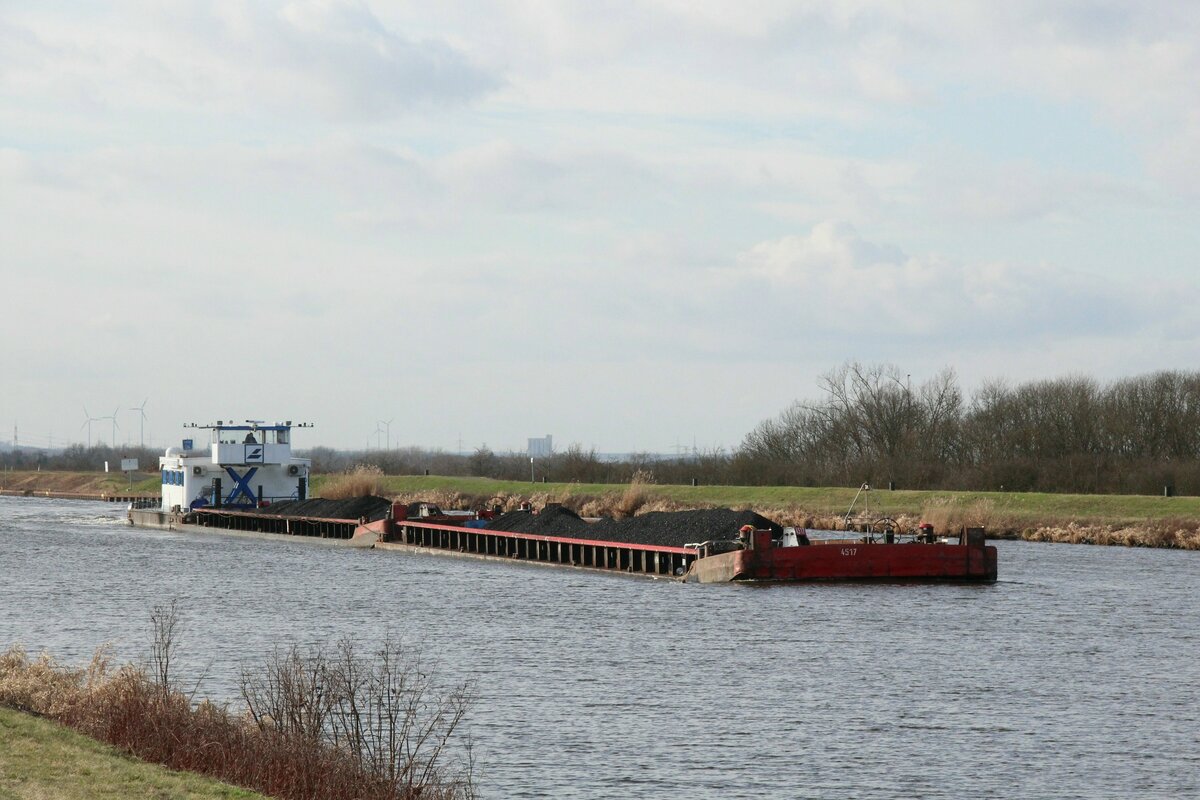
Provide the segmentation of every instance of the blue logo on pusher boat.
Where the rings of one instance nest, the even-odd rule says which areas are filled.
[[[245,475],[240,475],[230,467],[225,467],[226,472],[234,482],[233,488],[223,502],[228,506],[243,505],[255,505],[256,497],[249,483],[257,471],[257,467],[249,469]]]
[[[248,464],[255,463],[264,463],[264,454],[265,446],[258,444],[245,444],[245,454],[244,463]]]

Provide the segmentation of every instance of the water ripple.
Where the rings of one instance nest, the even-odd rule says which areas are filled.
[[[999,542],[1001,581],[991,586],[869,585],[689,586],[548,569],[327,548],[308,542],[266,542],[214,535],[135,530],[123,525],[123,509],[105,504],[0,497],[0,646],[18,642],[79,663],[106,642],[120,659],[145,658],[150,606],[177,597],[184,611],[184,668],[201,680],[200,695],[235,702],[238,671],[278,645],[323,643],[349,634],[371,641],[390,629],[436,656],[447,679],[475,679],[480,697],[471,717],[485,793],[492,798],[899,798],[1174,797],[1200,794],[1196,731],[1200,725],[1200,665],[1192,607],[1200,591],[1200,553]]]

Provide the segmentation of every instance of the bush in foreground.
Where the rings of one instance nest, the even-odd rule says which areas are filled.
[[[105,650],[98,651],[87,669],[59,665],[45,653],[33,659],[17,646],[0,655],[0,704],[53,719],[144,760],[203,774],[275,797],[299,800],[349,800],[353,798],[388,800],[469,800],[475,796],[469,739],[459,732],[471,696],[467,685],[439,688],[416,655],[389,636],[371,657],[364,656],[352,640],[342,640],[332,651],[291,649],[271,656],[261,671],[245,671],[241,689],[249,709],[242,716],[209,702],[193,703],[188,695],[172,687],[169,669],[175,615],[173,605],[155,620],[154,676],[142,667],[127,665],[113,671]]]

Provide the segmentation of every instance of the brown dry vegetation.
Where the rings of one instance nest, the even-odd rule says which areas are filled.
[[[383,472],[378,466],[359,464],[351,469],[327,479],[323,483],[321,489],[321,497],[338,500],[382,494],[385,490],[383,484]]]
[[[1059,525],[1030,528],[1020,532],[1020,538],[1030,541],[1117,546],[1166,548],[1192,550],[1200,550],[1200,522],[1193,520],[1155,520],[1139,524],[1121,525],[1103,525],[1085,524],[1071,521]]]
[[[155,619],[154,674],[130,664],[114,669],[105,651],[99,651],[85,670],[63,666],[45,654],[32,659],[18,646],[0,655],[0,705],[47,717],[150,763],[200,773],[275,797],[311,800],[415,800],[469,800],[475,796],[468,747],[465,764],[449,764],[450,746],[470,700],[465,686],[440,694],[428,677],[429,671],[391,639],[373,661],[358,656],[351,641],[341,642],[333,653],[292,651],[276,654],[261,672],[243,675],[243,692],[250,709],[244,716],[207,702],[193,704],[190,697],[170,686],[170,652],[174,644],[174,606]]]
[[[129,481],[123,472],[79,472],[25,471],[0,473],[0,488],[8,492],[48,492],[66,494],[79,494],[96,495],[108,493],[124,493],[128,491]],[[138,472],[133,474],[133,483],[136,491],[140,482],[159,477],[157,473]]]

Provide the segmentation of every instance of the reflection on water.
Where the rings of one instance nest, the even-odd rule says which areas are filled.
[[[475,679],[481,695],[471,717],[485,792],[490,798],[738,798],[1181,797],[1200,793],[1199,630],[1191,607],[1200,592],[1200,553],[999,542],[1001,581],[994,585],[883,585],[699,586],[550,569],[197,534],[133,530],[123,523],[123,509],[100,503],[0,498],[0,646],[18,642],[80,663],[107,641],[122,659],[144,657],[150,605],[176,597],[184,611],[186,670],[204,677],[200,694],[233,702],[238,669],[280,643],[325,641],[351,634],[370,640],[389,628],[438,657],[448,677]]]

